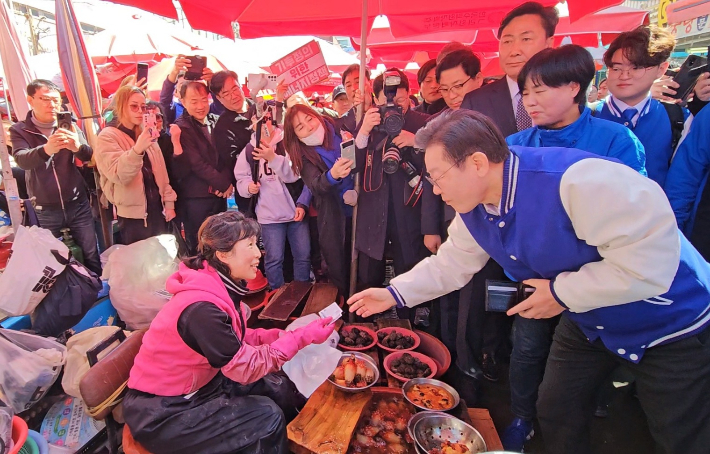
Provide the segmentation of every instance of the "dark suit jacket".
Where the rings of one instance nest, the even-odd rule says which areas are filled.
[[[477,111],[491,118],[496,125],[505,137],[518,132],[514,113],[512,107],[512,101],[506,78],[506,76],[498,80],[471,92],[466,95],[460,108]]]

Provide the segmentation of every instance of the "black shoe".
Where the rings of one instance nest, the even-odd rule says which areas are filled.
[[[494,357],[492,355],[484,353],[482,363],[482,369],[484,378],[492,382],[496,382],[499,381],[499,369]]]

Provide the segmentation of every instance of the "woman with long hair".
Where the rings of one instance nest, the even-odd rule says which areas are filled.
[[[357,195],[354,190],[354,180],[350,174],[352,161],[341,157],[340,145],[342,140],[332,121],[308,106],[297,104],[289,108],[284,119],[284,145],[291,158],[295,173],[301,177],[313,196],[313,203],[318,212],[318,228],[320,249],[328,268],[328,275],[331,282],[337,286],[342,295],[348,295],[349,277],[351,224],[353,207],[356,203]]]
[[[288,332],[278,329],[246,329],[249,309],[241,300],[248,291],[245,281],[255,278],[261,254],[257,244],[260,229],[257,222],[236,211],[229,211],[208,217],[198,231],[197,255],[184,260],[178,271],[166,281],[166,290],[174,295],[159,312],[146,333],[130,374],[127,394],[124,399],[124,416],[134,438],[153,454],[190,454],[200,452],[214,454],[287,454],[286,424],[297,415],[297,410],[305,401],[285,375],[275,373],[300,350],[306,346],[325,342],[333,331],[332,318],[318,319],[308,325]]]
[[[130,244],[160,234],[167,233],[167,223],[176,217],[175,204],[177,196],[170,184],[165,161],[160,149],[148,128],[143,128],[144,114],[146,107],[146,97],[139,87],[123,86],[115,95],[115,117],[98,135],[98,141],[94,156],[101,176],[100,184],[108,200],[116,206],[120,233],[123,244]]]

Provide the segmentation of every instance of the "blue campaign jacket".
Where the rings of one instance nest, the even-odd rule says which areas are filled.
[[[586,264],[602,260],[597,248],[578,238],[569,215],[565,210],[560,193],[562,177],[573,164],[586,159],[605,159],[589,153],[571,149],[543,149],[513,146],[511,155],[505,164],[500,216],[490,215],[481,204],[470,212],[460,215],[469,232],[482,249],[518,281],[529,279],[548,279],[553,281],[561,273],[577,271]],[[596,308],[585,312],[567,312],[569,316],[592,342],[600,338],[610,351],[632,362],[639,362],[646,348],[696,334],[710,324],[710,266],[680,232],[680,262],[673,281],[668,292],[655,297],[620,305]]]
[[[509,145],[516,145],[530,147],[548,147],[575,148],[602,156],[613,157],[645,176],[647,175],[645,165],[646,160],[644,147],[635,135],[627,128],[619,124],[593,117],[590,109],[585,107],[582,111],[580,117],[573,123],[561,129],[546,129],[536,126],[511,135],[506,140]]]
[[[693,121],[689,133],[679,147],[670,167],[666,180],[664,188],[672,207],[680,229],[688,236],[691,234],[698,205],[710,171],[710,109],[707,105],[698,114]]]

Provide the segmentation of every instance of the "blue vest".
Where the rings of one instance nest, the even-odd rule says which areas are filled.
[[[671,123],[666,110],[659,101],[652,99],[648,112],[639,117],[635,128],[631,129],[644,146],[646,157],[646,170],[649,177],[663,187],[674,151],[671,146],[672,142],[672,132]],[[621,118],[613,114],[604,99],[596,105],[595,116],[621,124]]]
[[[500,216],[490,215],[481,204],[469,213],[461,214],[461,218],[478,244],[517,281],[529,279],[555,279],[560,273],[577,271],[585,264],[602,260],[597,249],[578,238],[560,197],[560,184],[565,171],[573,164],[584,159],[605,159],[580,150],[557,148],[542,149],[512,146],[511,155],[505,164]],[[569,316],[592,342],[600,338],[610,351],[632,362],[640,361],[646,348],[692,335],[700,331],[710,323],[710,266],[679,232],[681,244],[680,264],[670,290],[663,295],[622,305],[603,307],[582,313],[567,312]]]

